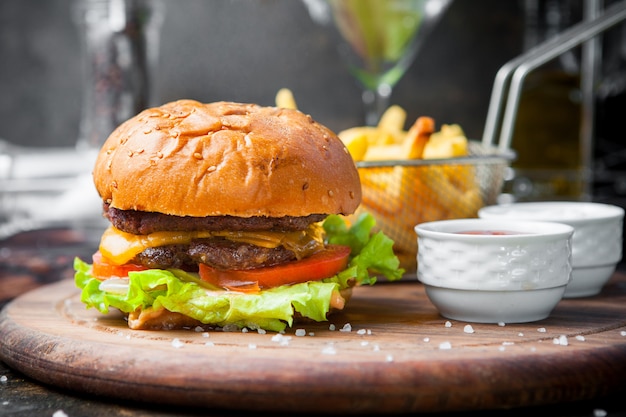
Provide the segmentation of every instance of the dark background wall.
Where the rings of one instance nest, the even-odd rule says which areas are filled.
[[[359,87],[339,60],[330,33],[312,21],[304,4],[295,0],[166,0],[166,13],[161,32],[160,57],[155,86],[159,103],[186,97],[204,101],[230,100],[272,105],[278,88],[288,87],[293,90],[300,108],[333,129],[338,130],[363,123]],[[71,0],[1,0],[0,5],[0,138],[19,144],[51,146],[72,145],[77,139],[81,104],[81,59],[78,30],[71,17]],[[491,88],[496,71],[505,62],[521,52],[523,22],[520,2],[492,0],[456,0],[422,47],[415,61],[393,92],[392,101],[406,108],[411,119],[420,115],[431,115],[440,123],[460,123],[471,137],[479,138],[482,134]]]

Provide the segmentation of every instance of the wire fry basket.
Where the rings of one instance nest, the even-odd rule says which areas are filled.
[[[469,141],[468,146],[469,156],[456,158],[423,160],[371,161],[357,162],[362,188],[362,202],[355,215],[369,211],[376,219],[378,228],[395,241],[394,250],[408,274],[415,273],[416,269],[417,239],[414,228],[419,223],[438,220],[477,217],[478,210],[486,205],[494,204],[502,189],[507,169],[515,156],[513,151],[506,149],[500,149],[475,141]]]

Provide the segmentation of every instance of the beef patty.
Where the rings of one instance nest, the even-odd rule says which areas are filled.
[[[157,269],[178,268],[196,272],[198,263],[203,263],[218,269],[228,270],[233,269],[240,270],[271,266],[297,259],[295,254],[281,246],[274,248],[265,248],[250,244],[231,241],[223,238],[195,239],[188,245],[170,245],[148,248],[136,256],[133,262],[151,268]]]
[[[283,231],[305,230],[309,225],[323,220],[328,215],[322,214],[313,214],[302,217],[267,217],[261,216],[245,218],[230,216],[186,217],[176,216],[159,213],[115,209],[108,204],[103,203],[103,214],[116,228],[128,233],[144,235],[159,231],[196,231],[200,230],[215,231],[227,230],[232,231],[266,231],[270,230]]]

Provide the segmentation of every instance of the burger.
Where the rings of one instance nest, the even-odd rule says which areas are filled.
[[[381,274],[394,281],[404,274],[392,249],[394,243],[381,232],[374,232],[375,221],[369,214],[358,216],[348,224],[345,217],[354,213],[362,200],[358,171],[344,145],[333,132],[298,110],[230,102],[202,103],[191,100],[181,100],[145,110],[119,126],[107,139],[97,157],[93,173],[95,187],[103,201],[103,216],[110,221],[90,262],[75,259],[75,283],[82,290],[81,301],[105,314],[112,308],[123,312],[131,329],[170,329],[205,326],[261,329],[279,331],[299,320],[326,321],[330,313],[344,308],[354,286],[374,283]]]

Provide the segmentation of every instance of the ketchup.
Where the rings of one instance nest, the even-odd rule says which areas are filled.
[[[455,232],[458,234],[479,235],[498,235],[496,236],[505,235],[512,235],[525,234],[525,233],[513,231],[499,230],[476,230],[474,231],[469,231]]]

